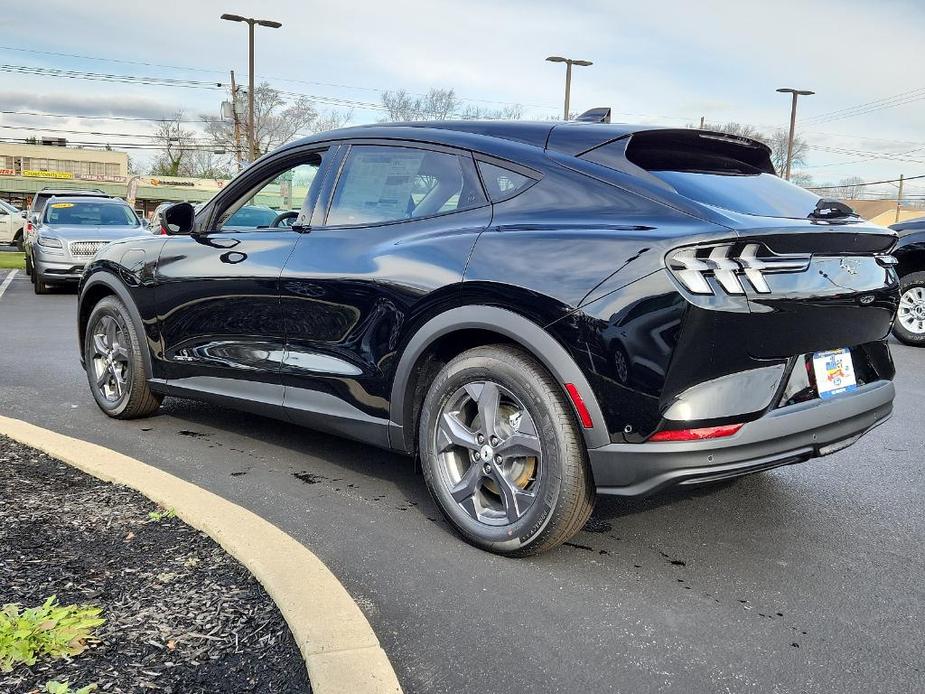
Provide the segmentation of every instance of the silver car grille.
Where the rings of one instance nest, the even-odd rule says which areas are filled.
[[[97,251],[108,243],[107,241],[74,241],[69,243],[69,249],[72,256],[79,257],[86,257],[93,256]]]

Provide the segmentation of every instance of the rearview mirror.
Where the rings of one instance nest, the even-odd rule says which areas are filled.
[[[182,202],[173,205],[167,208],[163,211],[161,224],[167,234],[174,235],[190,234],[194,229],[195,211],[192,204],[186,202]]]

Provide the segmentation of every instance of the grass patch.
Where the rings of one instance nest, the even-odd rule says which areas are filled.
[[[88,605],[58,606],[56,596],[50,596],[42,606],[23,610],[19,604],[4,604],[0,610],[0,672],[10,672],[16,664],[34,665],[39,657],[66,658],[78,655],[86,649],[88,641],[94,640],[93,630],[106,622],[100,616],[102,609]]]
[[[0,269],[14,269],[25,270],[25,255],[21,252],[0,252]]]

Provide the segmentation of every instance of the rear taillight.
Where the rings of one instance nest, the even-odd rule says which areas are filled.
[[[28,221],[25,224],[25,233],[27,234],[33,231],[33,226],[32,222]]]
[[[671,253],[667,259],[668,267],[681,284],[692,293],[704,295],[715,294],[713,286],[717,285],[728,294],[741,295],[746,291],[745,280],[758,293],[767,294],[771,291],[764,277],[766,273],[801,272],[809,268],[810,254],[798,254],[778,255],[757,243],[749,243],[742,246],[730,244],[726,245],[682,248]]]
[[[733,424],[729,425],[675,430],[666,430],[658,432],[649,437],[648,442],[671,442],[692,441],[722,438],[732,436],[742,428],[743,424]]]

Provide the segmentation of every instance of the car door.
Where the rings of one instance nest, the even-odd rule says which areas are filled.
[[[286,340],[279,302],[279,276],[301,233],[277,219],[283,213],[307,215],[304,204],[325,154],[316,148],[274,158],[240,176],[200,212],[195,234],[167,236],[157,264],[155,297],[161,338],[160,355],[169,391],[237,401],[236,406],[258,411],[282,406],[282,389],[279,372]]]
[[[0,203],[0,243],[12,243],[13,237],[15,232],[14,225],[14,220],[18,220],[18,215],[11,209]]]
[[[466,260],[479,233],[489,225],[492,216],[470,153],[431,145],[360,140],[340,146],[331,158],[331,175],[324,178],[309,232],[302,235],[284,269],[280,286],[287,345],[282,371],[287,413],[294,421],[384,446],[388,446],[389,388],[402,329],[431,303],[449,299],[461,282]]]

